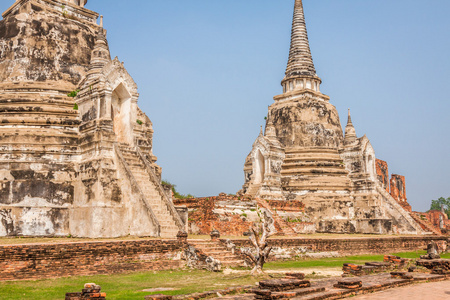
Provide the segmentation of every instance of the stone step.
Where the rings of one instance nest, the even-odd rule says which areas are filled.
[[[137,153],[135,148],[133,147],[127,146],[123,144],[120,144],[119,147],[122,152],[127,153],[132,153],[136,154]]]
[[[227,248],[224,246],[219,245],[213,246],[207,246],[200,244],[196,244],[196,247],[210,251],[227,251]]]
[[[300,174],[304,176],[320,176],[324,175],[332,177],[339,176],[343,177],[347,177],[348,173],[348,171],[344,168],[324,168],[318,167],[314,168],[308,167],[299,167],[298,165],[294,166],[287,166],[283,165],[281,172],[282,175],[291,175]]]
[[[234,255],[221,255],[210,253],[206,253],[206,252],[204,253],[208,255],[209,256],[211,256],[216,258],[222,261],[234,261],[236,260],[236,256]]]
[[[224,247],[205,247],[201,245],[195,245],[197,248],[208,251],[221,251],[228,250]]]
[[[140,160],[140,158],[137,153],[136,151],[131,151],[123,150],[121,149],[122,154],[125,159],[135,160],[136,159]]]

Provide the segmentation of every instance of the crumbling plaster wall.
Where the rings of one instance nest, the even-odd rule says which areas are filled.
[[[54,8],[45,5],[48,1],[29,1],[24,5],[18,2],[3,14],[4,19],[0,21],[0,112],[2,120],[0,124],[0,212],[1,216],[0,235],[69,235],[69,208],[74,200],[74,188],[73,181],[79,171],[74,163],[77,158],[78,127],[79,122],[73,99],[65,95],[75,89],[77,83],[86,73],[94,40],[94,26],[81,22],[75,22],[64,17],[62,13],[47,13]],[[97,18],[94,13],[90,19]]]
[[[46,5],[42,5],[37,1],[31,1],[17,10],[8,13],[0,23],[0,70],[0,82],[36,82],[53,81],[59,84],[66,83],[75,87],[84,76],[89,64],[95,36],[94,31],[95,25],[82,22],[75,22],[71,19],[64,17],[63,13],[49,13],[50,8]]]
[[[0,154],[0,236],[10,235],[57,236],[113,237],[131,234],[140,235],[157,235],[158,230],[150,220],[141,202],[137,201],[136,192],[118,159],[114,146],[118,140],[134,145],[136,143],[150,162],[157,177],[161,178],[161,171],[152,152],[153,129],[150,120],[137,106],[137,87],[121,63],[116,58],[103,69],[103,77],[87,82],[93,50],[99,30],[106,32],[96,24],[98,14],[70,2],[58,0],[29,0],[18,1],[3,14],[4,20],[0,21]],[[128,91],[127,106],[120,114],[123,125],[114,132],[114,123],[111,119],[110,106],[103,106],[100,100],[115,93],[124,91]],[[75,106],[74,98],[68,97],[67,93],[81,89],[76,98],[85,99],[86,105]]]
[[[336,108],[324,98],[324,95],[313,91],[309,91],[297,96],[291,98],[293,99],[282,99],[285,101],[277,101],[269,107],[270,113],[270,121],[275,128],[277,137],[283,147],[338,147],[342,144],[343,138],[343,134],[338,114]]]

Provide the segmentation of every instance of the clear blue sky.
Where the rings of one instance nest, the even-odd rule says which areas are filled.
[[[180,192],[203,196],[216,195],[221,192],[234,193],[243,185],[243,163],[262,125],[273,96],[281,93],[281,82],[287,61],[294,0],[89,0],[87,7],[104,15],[112,56],[118,56],[138,84],[140,94],[139,105],[154,123],[154,151],[163,170],[163,178],[176,184]],[[359,137],[366,134],[374,147],[378,158],[388,161],[390,173],[406,175],[408,199],[415,210],[427,210],[431,200],[441,196],[450,197],[450,101],[450,0],[303,0],[312,53],[318,74],[323,80],[322,91],[329,96],[340,113],[341,121],[345,126],[347,108],[351,108],[353,121]],[[14,0],[2,0],[0,7],[4,11]]]

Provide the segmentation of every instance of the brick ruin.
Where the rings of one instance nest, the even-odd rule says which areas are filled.
[[[390,193],[390,188],[389,175],[388,166],[387,162],[383,161],[379,159],[376,159],[376,171],[378,180],[382,187],[383,188],[389,193]]]
[[[302,0],[295,0],[290,52],[285,76],[281,83],[284,92],[274,97],[274,102],[269,108],[264,132],[262,129],[244,163],[245,184],[239,194],[254,198],[284,201],[301,201],[305,206],[305,213],[315,225],[317,232],[339,233],[414,234],[423,234],[423,228],[409,215],[410,207],[406,202],[404,177],[394,175],[389,184],[387,165],[377,164],[375,152],[367,136],[358,138],[349,112],[347,124],[343,132],[337,110],[330,102],[330,97],[320,91],[321,80],[316,73],[309,45]]]
[[[28,244],[18,245],[0,245],[0,281],[15,280],[37,280],[47,278],[53,278],[134,272],[167,270],[183,268],[186,264],[186,259],[182,256],[186,246],[186,241],[157,239],[100,241],[85,242]],[[306,251],[311,253],[330,252],[336,252],[340,255],[375,254],[381,254],[421,250],[426,248],[430,242],[435,241],[441,251],[447,250],[450,242],[447,237],[423,237],[386,237],[376,238],[372,237],[344,239],[338,238],[270,238],[267,242],[274,248],[271,260],[295,259]],[[203,249],[207,252],[208,248],[216,254],[216,247],[210,248],[207,244],[213,242],[210,240],[187,240],[188,243],[202,249],[200,243],[206,244]],[[248,239],[233,239],[232,242],[236,248],[249,247],[250,243]],[[221,239],[217,242],[226,248],[227,239]],[[217,257],[225,266],[227,262],[223,255]]]
[[[174,237],[184,225],[161,185],[161,171],[152,152],[153,129],[151,121],[138,107],[137,85],[118,58],[111,59],[105,28],[97,23],[99,14],[84,7],[88,1],[72,0],[10,0],[12,6],[3,13],[0,25],[0,236],[50,236],[113,237],[129,235]]]
[[[389,180],[388,164],[384,161],[376,158],[376,172],[378,180],[381,185],[403,208],[409,212],[412,212],[411,205],[407,202],[406,191],[406,186],[405,177],[401,175],[393,174],[391,175],[391,179]]]
[[[433,233],[437,235],[448,235],[450,232],[450,220],[447,215],[445,211],[441,210],[431,210],[427,212],[417,212],[413,211],[411,214],[422,227],[425,230]]]
[[[390,193],[393,198],[406,210],[410,212],[412,211],[411,206],[407,201],[406,194],[406,190],[405,177],[401,175],[393,174],[392,174],[390,182],[390,186],[391,190]]]
[[[405,177],[401,175],[393,174],[392,173],[390,181],[389,178],[388,166],[387,162],[377,159],[376,162],[376,170],[378,179],[381,185],[405,210],[409,212],[411,216],[421,227],[424,231],[438,235],[444,235],[450,233],[450,221],[447,214],[442,210],[431,210],[427,212],[418,212],[412,211],[411,205],[407,202]]]
[[[183,207],[187,209],[188,219],[188,225],[187,232],[191,234],[196,234],[207,235],[213,230],[218,230],[222,235],[231,236],[240,236],[249,234],[249,229],[252,224],[260,222],[263,213],[274,219],[275,227],[278,235],[292,235],[298,233],[314,233],[314,227],[309,218],[305,213],[305,208],[303,203],[299,201],[287,201],[265,200],[238,196],[222,193],[218,196],[197,198],[181,199],[173,199],[174,205],[178,208]]]

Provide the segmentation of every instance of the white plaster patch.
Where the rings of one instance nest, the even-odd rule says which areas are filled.
[[[0,170],[0,180],[14,181],[13,180],[15,179],[11,174],[9,170]]]
[[[32,163],[34,164],[30,164],[30,166],[31,170],[36,171],[41,171],[43,166],[43,164]]]
[[[50,207],[51,205],[50,203],[45,200],[47,199],[41,198],[34,198],[27,196],[21,202],[17,204],[17,206],[36,207]]]
[[[6,228],[4,226],[0,221],[0,236],[6,236],[7,234]]]
[[[48,208],[28,208],[23,210],[21,217],[22,226],[21,230],[23,235],[29,236],[44,235],[51,235],[55,233],[54,225],[47,213],[52,209]]]
[[[353,207],[349,207],[348,211],[349,215],[349,219],[351,219],[355,218],[355,208]]]

